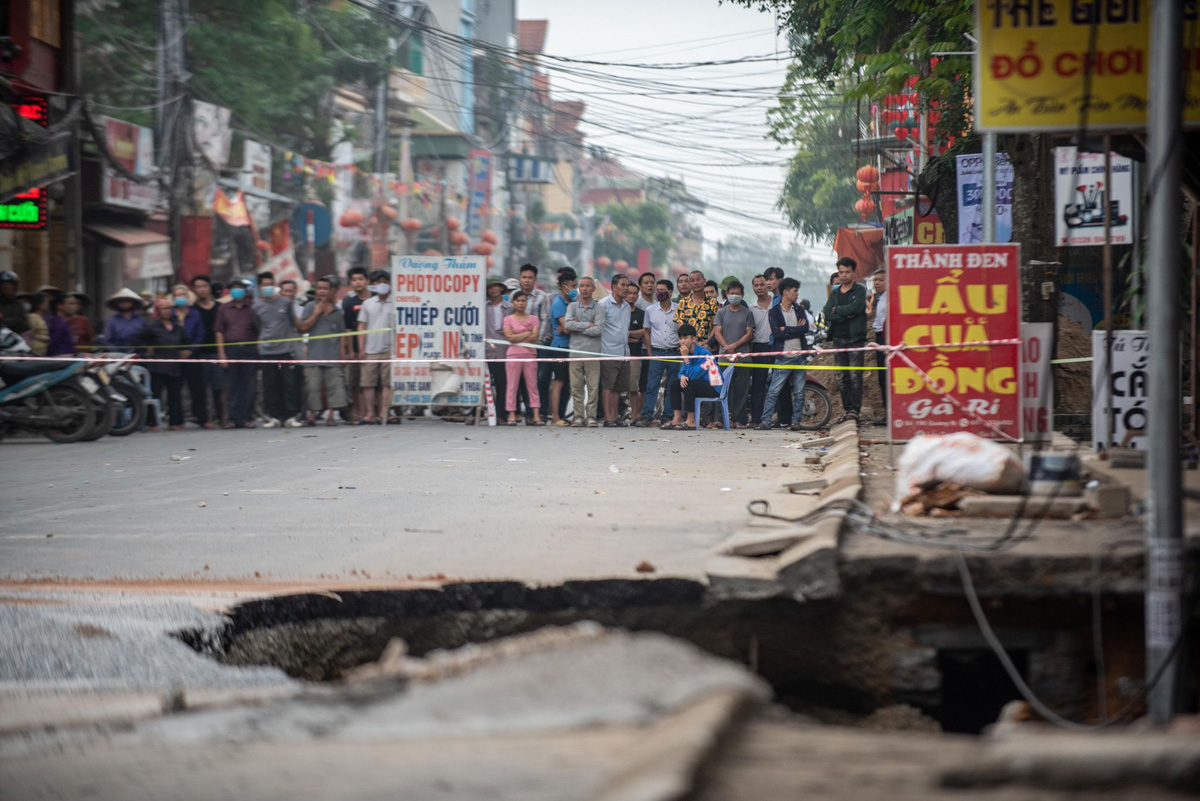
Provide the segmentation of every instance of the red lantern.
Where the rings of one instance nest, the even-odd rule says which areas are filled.
[[[857,180],[869,184],[873,184],[879,180],[879,171],[874,166],[868,165],[864,165],[858,169],[856,176]]]
[[[397,219],[398,215],[398,211],[394,208],[390,206],[384,206],[380,208],[380,212],[387,220],[392,221]]]
[[[492,229],[488,229],[483,231],[480,237],[482,241],[494,245],[498,244],[498,236]]]
[[[486,242],[480,242],[473,247],[473,252],[478,255],[489,256],[494,250],[494,245]]]
[[[361,211],[354,209],[349,209],[340,216],[339,223],[342,227],[349,228],[361,227],[364,218]]]
[[[898,139],[902,140],[906,140],[910,130],[906,127],[900,127],[896,129],[895,133]]]
[[[865,219],[875,212],[876,208],[875,202],[868,197],[865,197],[858,200],[854,205],[855,210]]]
[[[456,231],[460,226],[460,221],[455,218],[447,218],[445,223],[449,231]]]
[[[624,272],[628,269],[629,265],[625,260],[617,260],[613,265],[614,270],[618,272]]]
[[[602,269],[606,269],[612,264],[612,260],[606,256],[599,256],[595,261],[596,265]]]
[[[865,195],[870,193],[872,190],[872,186],[860,180],[856,182],[856,187],[859,192]]]
[[[468,235],[462,231],[454,230],[450,235],[449,240],[452,245],[459,246],[467,244],[469,240]]]
[[[423,223],[419,219],[411,217],[401,221],[400,225],[402,229],[408,232],[414,232],[418,231],[423,227]]]

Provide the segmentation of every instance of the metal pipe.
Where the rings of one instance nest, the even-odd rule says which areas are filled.
[[[982,235],[983,242],[995,242],[996,179],[996,134],[992,132],[983,133],[982,172],[983,181],[981,190]]]
[[[1102,300],[1105,313],[1104,321],[1105,331],[1104,347],[1105,351],[1105,364],[1110,375],[1105,378],[1111,388],[1112,352],[1114,318],[1112,260],[1111,239],[1111,200],[1112,194],[1111,155],[1111,134],[1105,133],[1103,137],[1104,157],[1104,186],[1099,198],[1104,224],[1104,241],[1102,247]],[[1106,430],[1104,436],[1105,452],[1110,454],[1113,445],[1112,438],[1115,421],[1115,399],[1111,398],[1106,408]]]
[[[1146,277],[1149,354],[1149,393],[1147,415],[1147,576],[1145,609],[1147,679],[1159,678],[1147,695],[1151,723],[1164,726],[1175,713],[1178,683],[1178,662],[1166,664],[1181,630],[1183,576],[1180,439],[1181,390],[1180,307],[1180,190],[1182,118],[1182,0],[1158,0],[1151,6],[1150,88],[1147,163],[1149,192],[1148,261]]]

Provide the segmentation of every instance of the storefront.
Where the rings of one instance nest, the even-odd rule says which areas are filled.
[[[89,270],[95,277],[94,292],[98,298],[106,297],[126,287],[136,292],[148,291],[157,294],[169,291],[174,273],[170,255],[170,237],[131,225],[113,223],[107,224],[90,223],[85,226],[85,251],[88,255]]]

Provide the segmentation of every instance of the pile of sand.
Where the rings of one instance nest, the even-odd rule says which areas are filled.
[[[1093,366],[1091,362],[1077,362],[1054,365],[1055,389],[1055,414],[1090,414],[1092,406],[1092,382]],[[1092,356],[1091,332],[1078,323],[1060,314],[1058,321],[1055,359],[1088,357]]]

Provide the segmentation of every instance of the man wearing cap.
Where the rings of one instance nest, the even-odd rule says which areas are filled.
[[[392,285],[390,272],[375,270],[369,277],[372,297],[363,302],[358,319],[358,329],[360,333],[360,352],[367,361],[362,365],[361,382],[365,397],[366,416],[358,422],[363,425],[403,422],[399,416],[389,420],[388,415],[392,402],[390,359],[395,338],[395,304],[389,297]]]
[[[485,355],[492,386],[492,393],[498,424],[506,426],[506,368],[505,361],[508,346],[504,343],[503,326],[504,317],[512,313],[511,304],[503,298],[508,289],[506,283],[497,278],[489,279],[486,289],[485,315]]]
[[[230,286],[228,303],[221,304],[216,317],[215,332],[219,364],[228,370],[228,389],[229,421],[224,428],[254,428],[251,418],[254,414],[256,381],[258,364],[243,362],[229,363],[228,359],[251,360],[259,358],[256,344],[225,344],[230,343],[252,343],[259,339],[259,322],[249,301],[249,288],[253,284],[246,280],[234,280]]]
[[[18,276],[12,271],[2,271],[0,275],[0,315],[4,326],[18,334],[23,334],[29,330],[29,323],[27,319],[27,313],[23,304],[16,296],[18,287]]]
[[[107,299],[106,306],[115,312],[105,323],[103,333],[106,347],[116,350],[128,350],[141,343],[146,320],[142,314],[145,307],[144,301],[138,294],[127,288],[124,288]]]

